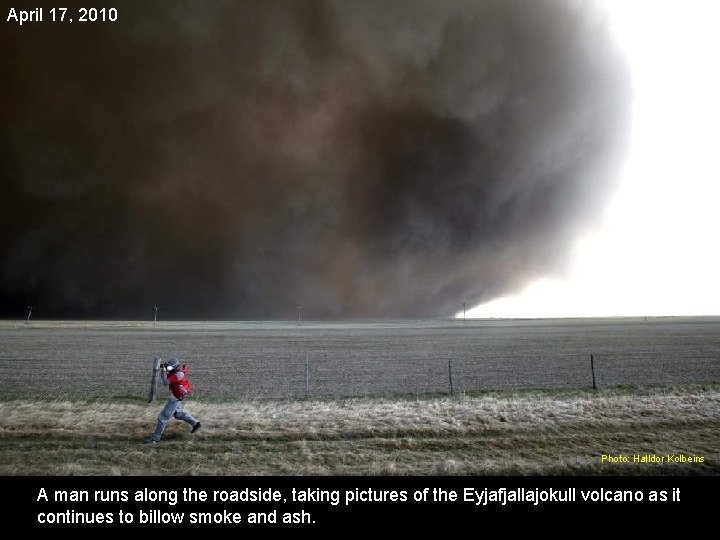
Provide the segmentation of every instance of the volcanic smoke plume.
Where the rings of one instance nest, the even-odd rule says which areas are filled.
[[[38,317],[150,317],[157,303],[161,318],[295,318],[299,301],[305,318],[447,316],[564,268],[573,239],[596,223],[611,190],[624,143],[628,101],[627,70],[610,37],[606,22],[587,0],[334,0],[152,1],[119,2],[117,23],[63,24],[46,22],[21,26],[4,20],[0,39],[0,176],[2,184],[0,223],[0,316],[21,317],[31,304]],[[4,19],[11,5],[2,0]]]

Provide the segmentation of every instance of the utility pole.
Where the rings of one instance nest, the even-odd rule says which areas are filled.
[[[28,309],[27,322],[29,322],[31,317],[33,308],[32,306],[28,306]]]
[[[463,319],[465,322],[466,318],[466,304],[464,301],[463,306]]]
[[[297,309],[298,311],[297,326],[300,326],[301,315],[301,311],[302,307],[300,302],[298,302]]]
[[[156,305],[154,305],[154,325],[157,321],[157,316],[158,306]]]

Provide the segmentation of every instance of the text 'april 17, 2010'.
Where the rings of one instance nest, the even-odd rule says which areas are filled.
[[[21,26],[54,23],[72,24],[75,23],[113,23],[118,21],[119,17],[118,9],[113,7],[109,8],[103,7],[102,8],[92,7],[71,8],[61,7],[46,8],[40,7],[29,9],[19,9],[14,7],[9,9],[5,19],[7,23],[13,23]]]

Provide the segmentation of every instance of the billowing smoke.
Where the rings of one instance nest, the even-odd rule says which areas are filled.
[[[155,304],[162,318],[295,318],[299,301],[306,318],[447,316],[564,268],[573,238],[597,222],[613,186],[615,168],[623,149],[628,102],[627,72],[600,15],[587,0],[339,0],[139,1],[112,3],[119,11],[118,23],[17,25],[5,21],[0,36],[0,176],[3,182],[0,221],[0,316],[21,316],[31,304],[37,317],[150,317]]]

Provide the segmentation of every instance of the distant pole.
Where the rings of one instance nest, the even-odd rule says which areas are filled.
[[[300,326],[301,314],[301,308],[302,310],[301,304],[302,303],[298,302],[297,309],[298,311],[297,326]]]
[[[32,314],[32,310],[33,308],[32,306],[28,306],[28,310],[27,322],[29,322]]]
[[[465,322],[466,318],[466,303],[463,303],[463,319]]]
[[[158,322],[157,321],[157,314],[158,308],[156,304],[154,307],[154,323]]]
[[[452,395],[454,391],[453,385],[452,372],[452,359],[448,359],[448,372],[449,380],[450,394]]]
[[[594,366],[594,358],[592,354],[590,356],[591,361],[591,365],[592,379],[593,390],[597,390],[595,373]]]

